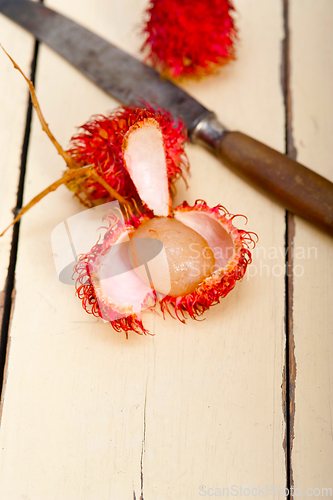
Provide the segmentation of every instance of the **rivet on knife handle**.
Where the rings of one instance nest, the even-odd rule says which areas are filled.
[[[191,141],[205,144],[215,151],[217,155],[237,172],[272,196],[288,210],[308,220],[328,233],[333,236],[333,185],[330,181],[297,162],[241,132],[229,131],[217,121],[213,114],[208,117],[195,128],[191,136]]]

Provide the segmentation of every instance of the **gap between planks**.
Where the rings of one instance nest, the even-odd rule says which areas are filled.
[[[283,407],[286,425],[284,441],[283,445],[285,453],[286,475],[286,487],[288,491],[288,499],[292,499],[293,495],[290,493],[294,484],[292,465],[292,453],[294,434],[295,406],[295,392],[296,370],[295,348],[293,326],[293,296],[294,292],[293,273],[293,253],[295,230],[295,226],[294,215],[286,210],[285,255],[285,330],[286,334],[285,361],[282,388]],[[285,154],[296,161],[297,151],[294,144],[292,125],[292,100],[290,80],[290,42],[289,5],[289,0],[283,0],[284,38],[282,48],[281,81],[284,99],[285,115]]]
[[[0,396],[1,402],[0,419],[1,424],[2,397],[4,393],[6,378],[6,360],[8,356],[10,339],[9,333],[12,313],[13,312],[15,296],[15,274],[18,246],[20,222],[14,225],[13,231],[10,255],[10,259],[8,269],[5,288],[0,298],[0,321],[1,325],[0,332]],[[28,103],[26,117],[26,121],[23,139],[22,148],[19,179],[18,182],[17,199],[15,208],[13,210],[14,216],[16,216],[22,207],[23,201],[24,182],[25,178],[27,157],[29,143],[32,112],[32,104],[29,91],[27,87]],[[38,54],[39,42],[36,40],[31,65],[30,79],[34,84],[35,78]]]

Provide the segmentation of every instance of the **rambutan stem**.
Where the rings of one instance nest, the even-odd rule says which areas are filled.
[[[74,161],[72,157],[66,152],[63,149],[51,132],[48,125],[45,120],[40,107],[32,81],[29,80],[19,66],[7,52],[0,43],[0,46],[5,53],[11,61],[15,69],[19,71],[28,84],[32,103],[37,113],[42,129],[47,135],[56,148],[59,155],[63,157],[69,169],[80,168],[81,165]]]
[[[12,63],[15,69],[19,71],[28,84],[32,103],[37,113],[42,129],[47,135],[56,148],[60,156],[64,159],[69,170],[58,180],[53,183],[30,201],[26,206],[21,209],[19,213],[12,222],[0,235],[0,238],[13,225],[20,220],[21,216],[25,213],[49,193],[56,190],[60,185],[65,184],[74,179],[83,176],[83,178],[92,177],[109,193],[111,197],[117,200],[124,205],[130,205],[130,203],[114,189],[100,176],[95,172],[93,165],[82,166],[81,164],[76,162],[69,153],[65,152],[51,132],[48,125],[45,120],[40,107],[32,81],[29,80],[19,66],[7,52],[0,43],[0,46]]]
[[[59,179],[53,183],[36,196],[25,206],[21,209],[19,213],[11,223],[0,235],[1,238],[9,228],[17,222],[18,222],[24,213],[25,213],[42,199],[49,193],[55,191],[59,186],[68,182],[78,175],[84,174],[91,169],[90,165],[79,169],[71,170],[67,172]]]
[[[121,196],[100,177],[93,169],[92,165],[76,168],[71,169],[67,172],[59,179],[53,183],[36,196],[25,206],[21,209],[19,213],[11,223],[0,235],[1,238],[9,228],[17,222],[18,222],[23,215],[48,194],[56,190],[60,186],[69,182],[75,178],[82,176],[85,178],[92,176],[99,182],[108,190],[109,194],[123,204],[129,204],[129,202]]]

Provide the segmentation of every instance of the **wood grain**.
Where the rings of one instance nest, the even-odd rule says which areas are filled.
[[[48,196],[22,220],[17,270],[17,296],[11,332],[12,340],[1,432],[1,476],[0,496],[9,500],[102,499],[198,499],[206,488],[257,487],[264,484],[285,488],[283,439],[284,431],[281,388],[284,360],[284,211],[221,165],[211,153],[189,145],[188,152],[192,167],[189,191],[179,185],[176,202],[202,198],[212,205],[221,203],[234,213],[245,213],[249,218],[248,228],[260,234],[260,242],[247,276],[230,295],[206,314],[203,322],[188,321],[187,325],[147,313],[143,319],[155,336],[143,337],[132,334],[127,341],[124,335],[113,332],[110,326],[86,315],[74,295],[73,288],[58,282],[51,253],[50,235],[56,225],[81,209],[64,188]],[[283,152],[284,144],[284,121],[283,98],[280,83],[281,42],[284,34],[281,1],[238,0],[236,4],[240,34],[237,61],[228,66],[217,76],[184,85],[194,96],[213,109],[227,126],[239,129]],[[75,129],[92,115],[111,109],[117,104],[43,45],[38,56],[37,91],[47,121],[58,140],[65,146]],[[99,2],[54,0],[48,4],[137,55],[141,41],[136,32],[146,2],[106,0]],[[29,152],[25,202],[58,177],[64,167],[34,118]],[[245,221],[240,218],[234,221],[241,227]]]

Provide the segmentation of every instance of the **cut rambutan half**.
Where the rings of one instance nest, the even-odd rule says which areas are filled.
[[[175,121],[169,113],[161,109],[154,109],[145,103],[146,108],[142,109],[134,106],[122,107],[105,116],[95,116],[88,121],[71,140],[71,147],[67,151],[76,162],[81,165],[93,165],[96,173],[121,196],[127,200],[133,200],[145,199],[140,190],[147,188],[148,204],[149,200],[148,190],[154,191],[160,175],[166,175],[168,182],[167,190],[172,192],[177,179],[181,178],[185,180],[185,176],[189,169],[188,159],[184,151],[184,146],[187,139],[186,131],[181,120]],[[81,197],[83,201],[100,200],[111,201],[112,197],[105,187],[93,177],[89,177],[77,184],[74,180],[68,187]],[[130,157],[124,162],[124,141],[142,143],[142,149],[145,148],[145,155],[141,155],[141,162],[136,171],[132,171]],[[163,172],[159,167],[162,158],[163,164]],[[137,147],[131,150],[136,150],[139,155]],[[133,154],[127,150],[128,155]],[[168,204],[170,197],[168,193]],[[159,159],[155,156],[159,154]]]
[[[89,254],[81,256],[75,268],[77,296],[81,299],[85,310],[110,322],[116,331],[134,331],[138,333],[148,333],[142,322],[141,311],[153,308],[159,303],[163,313],[168,312],[184,322],[187,316],[195,319],[202,315],[209,307],[217,303],[233,289],[237,281],[242,279],[251,260],[250,250],[255,244],[255,234],[237,229],[233,224],[234,217],[223,207],[219,205],[211,208],[203,201],[199,200],[191,207],[185,202],[179,206],[167,217],[157,217],[151,212],[137,217],[132,215],[123,228],[113,231],[114,221],[106,232],[103,241],[94,246]],[[156,242],[162,243],[157,249]]]
[[[163,74],[171,78],[190,77],[199,77],[213,73],[218,67],[235,58],[234,44],[236,36],[236,30],[232,14],[235,9],[231,0],[151,0],[146,12],[147,21],[142,32],[147,36],[142,49],[147,52],[146,61],[148,61]]]

